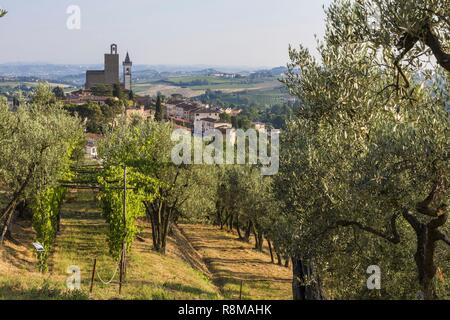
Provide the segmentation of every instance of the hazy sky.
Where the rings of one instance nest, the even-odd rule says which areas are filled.
[[[0,20],[0,36],[1,42],[0,63],[17,62],[45,62],[63,64],[76,64],[103,63],[103,54],[109,50],[109,45],[114,42],[118,44],[119,52],[122,56],[128,50],[134,63],[138,64],[203,65],[246,66],[274,66],[285,65],[288,60],[288,45],[301,43],[311,48],[315,47],[314,34],[322,35],[324,27],[324,15],[322,6],[329,4],[330,0],[126,0],[40,0],[36,1],[24,0],[0,0],[0,7],[9,11],[8,15]],[[66,12],[69,5],[78,5],[81,10],[81,30],[69,30],[66,25],[69,16]]]

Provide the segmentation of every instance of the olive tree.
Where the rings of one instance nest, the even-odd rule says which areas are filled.
[[[18,205],[24,201],[31,204],[33,215],[33,226],[37,234],[37,238],[48,250],[56,234],[56,224],[59,213],[59,205],[63,198],[63,193],[60,187],[60,181],[71,177],[70,168],[74,159],[74,155],[82,143],[83,135],[81,124],[78,119],[69,115],[55,100],[48,85],[42,84],[35,90],[31,102],[21,105],[16,112],[9,111],[5,101],[0,101],[0,130],[1,134],[0,143],[1,148],[0,161],[0,185],[6,192],[7,205],[1,209],[0,216],[2,223],[0,242],[7,235]]]
[[[282,140],[281,157],[281,173],[276,179],[276,186],[283,203],[286,241],[294,259],[294,297],[299,298],[318,298],[322,297],[321,279],[313,270],[315,259],[338,247],[351,236],[348,229],[369,235],[393,245],[409,245],[415,237],[416,247],[414,257],[421,291],[425,299],[435,298],[436,294],[434,281],[437,269],[435,262],[439,255],[446,255],[445,246],[450,244],[448,236],[449,164],[449,116],[446,111],[445,94],[449,84],[437,85],[443,78],[439,66],[428,71],[430,82],[420,81],[421,64],[403,64],[401,68],[388,66],[394,55],[388,53],[387,34],[392,35],[391,25],[396,22],[414,21],[409,15],[421,10],[412,10],[411,6],[420,5],[421,1],[403,5],[398,1],[335,1],[327,12],[327,26],[324,40],[319,46],[321,60],[317,61],[306,49],[290,50],[289,71],[284,81],[291,93],[301,99],[303,105],[296,119],[291,121]],[[371,7],[386,11],[373,25],[377,32],[363,29],[362,21],[372,21],[365,10]],[[445,40],[449,34],[440,34]]]
[[[100,147],[100,155],[104,160],[105,168],[120,166],[126,166],[134,172],[134,179],[130,183],[130,188],[142,194],[143,213],[147,215],[151,223],[153,244],[154,250],[163,254],[166,252],[167,240],[172,224],[182,217],[194,216],[199,217],[206,217],[213,206],[213,195],[207,196],[212,189],[214,175],[205,168],[181,164],[177,165],[173,163],[171,158],[172,150],[175,145],[171,138],[174,127],[169,123],[142,120],[132,123],[123,123],[108,134]]]
[[[326,36],[326,40],[333,45],[338,45],[344,43],[366,44],[376,50],[380,50],[380,54],[384,57],[385,67],[396,69],[396,76],[406,80],[402,70],[404,66],[411,66],[420,67],[425,61],[433,65],[437,64],[450,73],[450,55],[449,51],[450,31],[450,0],[339,0],[333,2],[328,10],[328,23],[329,31]]]

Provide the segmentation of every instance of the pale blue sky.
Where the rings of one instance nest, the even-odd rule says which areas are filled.
[[[311,48],[315,47],[314,34],[322,36],[324,27],[324,15],[322,6],[330,4],[330,0],[129,0],[125,1],[113,0],[0,0],[0,7],[7,9],[10,13],[4,18],[0,19],[0,37],[2,45],[0,52],[0,63],[15,62],[47,62],[63,64],[103,63],[103,54],[108,50],[110,43],[114,42],[118,44],[121,56],[128,50],[134,63],[147,64],[192,65],[196,64],[232,66],[274,66],[285,65],[288,60],[288,45],[301,43]],[[68,16],[65,11],[69,5],[78,5],[81,9],[81,31],[67,30],[66,23]]]

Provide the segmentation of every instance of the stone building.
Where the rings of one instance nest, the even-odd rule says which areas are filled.
[[[120,84],[119,67],[119,56],[116,44],[112,44],[110,53],[104,54],[104,70],[88,70],[86,73],[86,81],[85,88],[88,90],[97,85],[109,85]],[[126,60],[123,62],[124,70],[124,86],[126,90],[131,90],[131,71],[132,63],[127,52]]]

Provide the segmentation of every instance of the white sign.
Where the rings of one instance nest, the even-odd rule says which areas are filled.
[[[33,242],[32,244],[37,252],[44,252],[45,250],[45,249],[42,244],[41,244],[38,242]]]

